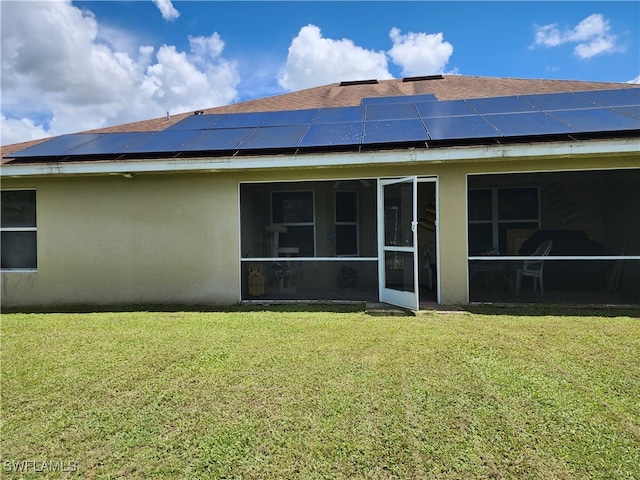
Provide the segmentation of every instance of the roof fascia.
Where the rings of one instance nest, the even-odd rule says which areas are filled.
[[[0,170],[0,177],[10,178],[15,177],[88,175],[102,175],[132,173],[155,173],[208,172],[257,169],[299,168],[361,166],[439,162],[456,162],[539,157],[564,157],[586,155],[638,153],[638,138],[600,140],[499,145],[490,145],[467,147],[404,149],[378,151],[259,156],[203,157],[122,161],[66,162],[39,164],[29,164],[3,165]]]

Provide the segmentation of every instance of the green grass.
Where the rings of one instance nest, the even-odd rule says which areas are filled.
[[[370,316],[360,311],[300,311],[274,308],[269,311],[100,313],[66,314],[7,314],[2,316],[2,433],[1,465],[3,478],[82,478],[403,479],[513,478],[517,479],[640,478],[640,320],[630,317],[461,314],[430,314],[398,317]],[[10,471],[27,464],[26,472]]]

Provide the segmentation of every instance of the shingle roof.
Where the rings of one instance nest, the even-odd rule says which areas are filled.
[[[449,75],[374,81],[336,83],[275,96],[247,101],[219,107],[207,108],[203,106],[204,114],[277,111],[361,105],[362,98],[432,94],[439,100],[466,99],[542,93],[553,93],[637,87],[631,84],[558,80],[526,79]],[[193,114],[193,111],[176,115],[97,129],[89,131],[99,133],[160,131]],[[2,160],[15,152],[40,143],[48,139],[41,139],[1,147]]]

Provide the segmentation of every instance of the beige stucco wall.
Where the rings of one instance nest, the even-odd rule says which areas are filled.
[[[141,174],[130,179],[119,175],[80,177],[3,179],[2,188],[37,188],[38,270],[32,273],[2,272],[2,307],[76,305],[185,304],[230,305],[240,300],[240,285],[238,185],[241,181],[272,181],[396,177],[410,175],[437,177],[439,197],[439,286],[442,304],[462,304],[468,302],[466,213],[467,175],[478,173],[569,170],[574,169],[640,167],[636,155],[622,155],[617,157],[565,158],[498,159],[459,163],[453,161],[344,168],[327,168],[248,171],[231,173]]]
[[[218,175],[148,175],[129,179],[119,176],[3,181],[3,188],[20,187],[35,187],[37,192],[38,268],[36,273],[3,272],[2,277],[2,307],[17,305],[90,305],[202,303],[233,303],[238,299],[237,181]]]

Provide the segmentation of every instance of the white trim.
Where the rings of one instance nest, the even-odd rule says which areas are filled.
[[[240,262],[271,262],[294,261],[296,262],[301,261],[318,261],[322,262],[327,261],[334,261],[342,263],[354,261],[379,261],[378,257],[243,257]]]
[[[298,178],[292,179],[261,180],[244,180],[238,181],[238,185],[249,184],[260,184],[283,183],[296,183],[319,182],[334,182],[338,181],[345,182],[350,181],[369,180],[376,183],[379,177],[361,177],[357,176],[355,177],[334,177],[328,178],[316,177],[306,178],[302,180]],[[372,184],[371,187],[375,187]]]
[[[0,227],[1,231],[4,232],[20,232],[33,231],[37,231],[37,226],[35,227]]]
[[[464,224],[465,232],[465,252],[468,258],[469,248],[469,203],[469,180],[470,174],[466,172],[465,177],[464,194],[465,210]],[[465,271],[466,273],[466,294],[465,303],[469,304],[470,298],[470,278],[469,259],[467,258]]]
[[[236,186],[237,188],[237,243],[239,255],[241,261],[237,263],[238,269],[238,281],[237,298],[239,303],[243,301],[242,295],[243,279],[242,251],[242,215],[241,192],[241,184],[239,181]],[[214,255],[212,251],[212,259]]]
[[[0,227],[0,233],[9,232],[36,232],[36,237],[35,253],[36,257],[36,268],[25,267],[7,268],[0,268],[0,273],[38,273],[38,255],[39,251],[38,228],[38,195],[36,187],[21,187],[19,188],[4,188],[0,189],[0,192],[31,191],[33,191],[35,195],[34,205],[35,211],[35,226],[9,227]]]
[[[419,311],[418,247],[417,228],[417,191],[418,177],[414,175],[400,178],[381,178],[378,183],[378,229],[379,266],[378,272],[379,278],[379,297],[380,301],[402,307],[414,311]],[[412,190],[411,197],[411,222],[412,246],[385,245],[385,226],[384,193],[385,187],[404,183],[411,186]],[[413,264],[413,291],[402,291],[386,287],[386,267],[385,256],[387,252],[411,253]]]
[[[518,159],[530,157],[574,157],[580,155],[619,154],[638,153],[638,137],[630,138],[502,145],[489,145],[458,147],[426,148],[411,148],[399,150],[300,154],[268,156],[244,156],[193,158],[99,161],[67,161],[55,163],[35,164],[5,164],[0,170],[0,177],[7,177],[69,175],[96,175],[162,172],[226,171],[235,170],[283,168],[290,169],[294,163],[297,169],[319,167],[365,166],[387,164],[401,164],[410,165],[415,163],[503,159]]]
[[[411,175],[413,176],[407,176],[395,178],[389,177],[385,177],[380,179],[380,182],[382,186],[396,185],[397,184],[404,183],[413,182],[416,177],[416,176]]]
[[[549,261],[564,260],[640,260],[640,255],[635,255],[625,256],[621,255],[601,256],[587,256],[581,255],[571,256],[567,255],[549,256],[520,256],[522,255],[515,256],[488,255],[484,256],[469,256],[468,261],[511,261],[518,260],[516,261],[539,260]]]
[[[441,284],[440,279],[440,274],[441,270],[440,265],[440,235],[439,231],[440,207],[439,175],[435,175],[433,176],[424,176],[418,177],[418,183],[433,183],[435,188],[436,210],[435,231],[436,273],[436,303],[441,304],[440,289]],[[420,304],[420,293],[418,289],[418,299]],[[419,250],[417,255],[420,255]]]
[[[605,165],[597,167],[586,167],[579,165],[575,168],[544,169],[536,168],[517,170],[501,170],[493,171],[471,172],[466,173],[467,176],[481,176],[504,175],[533,174],[558,173],[575,173],[599,171],[626,170],[637,170],[640,166],[640,161],[638,165],[630,166],[607,166]],[[640,149],[639,151],[635,153],[640,153]]]
[[[396,252],[407,253],[411,253],[414,251],[414,247],[393,246],[384,246],[383,244],[382,248],[384,252]]]

